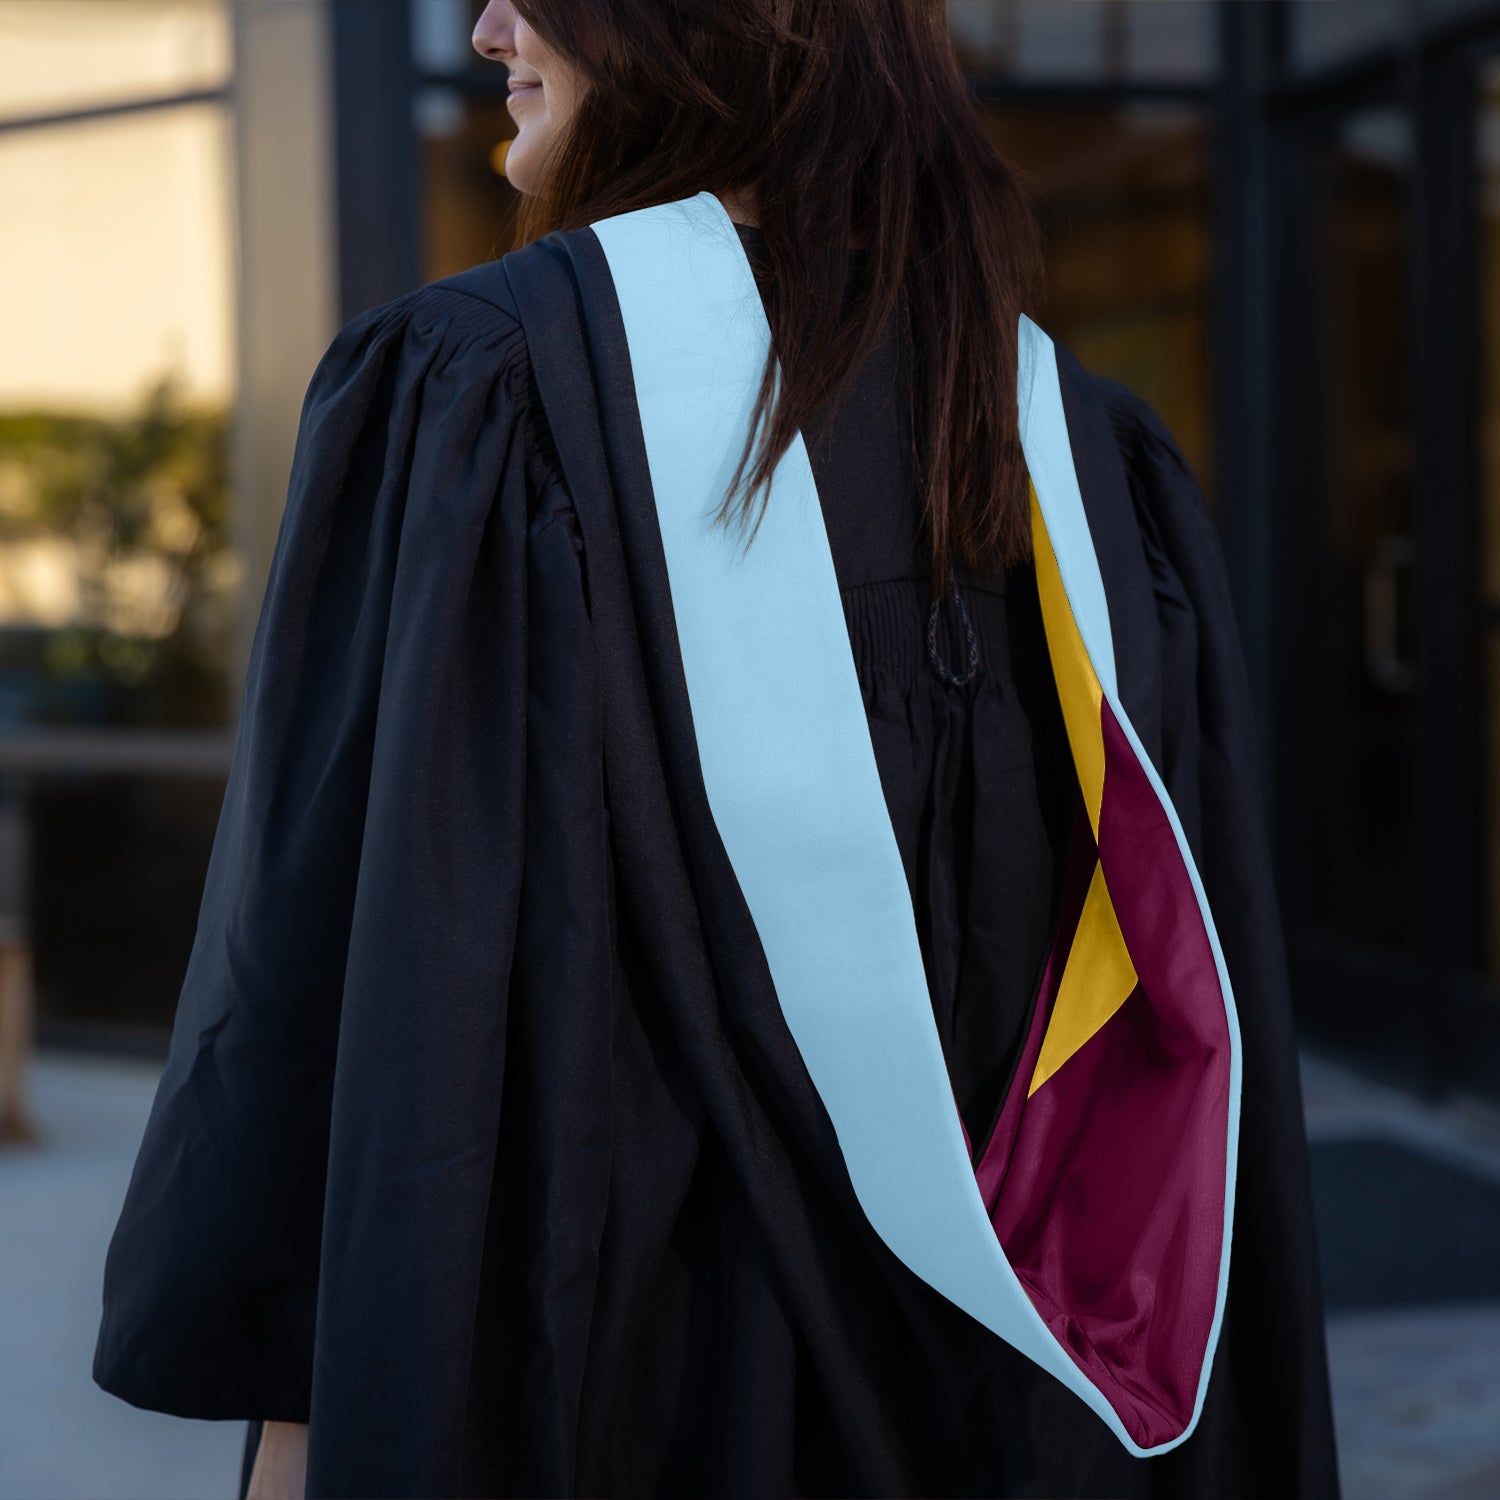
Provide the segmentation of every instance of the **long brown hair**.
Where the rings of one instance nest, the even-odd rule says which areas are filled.
[[[538,188],[519,204],[516,243],[703,191],[742,193],[754,206],[769,258],[770,280],[762,285],[773,340],[741,460],[715,519],[728,522],[758,433],[762,442],[737,510],[742,525],[781,455],[829,395],[841,401],[846,382],[895,312],[912,372],[913,458],[922,493],[934,593],[946,586],[953,564],[991,574],[1030,557],[1029,503],[1016,414],[1017,318],[1040,292],[1042,256],[1029,185],[993,143],[957,58],[941,0],[514,0],[517,11],[585,80],[581,101]],[[864,247],[866,272],[858,299],[843,312],[850,237]]]

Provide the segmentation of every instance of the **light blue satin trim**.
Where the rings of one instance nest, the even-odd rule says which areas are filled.
[[[770,346],[770,332],[743,246],[719,199],[705,193],[600,220],[591,225],[608,259],[624,323],[701,766],[711,811],[759,934],[785,1020],[834,1126],[852,1185],[871,1224],[891,1250],[921,1278],[1077,1393],[1136,1457],[1168,1451],[1194,1429],[1147,1450],[1134,1442],[1109,1403],[1052,1335],[1009,1265],[984,1208],[966,1148],[931,1006],[908,885],[878,774],[817,490],[800,433],[777,467],[754,545],[742,552],[738,534],[710,525],[749,431],[750,411]],[[1076,485],[1065,428],[1043,439],[1046,486]],[[1080,596],[1111,684],[1115,675],[1102,584],[1091,602],[1085,578]],[[1063,520],[1055,545],[1093,553],[1089,532]],[[1032,350],[1031,386],[1043,372],[1039,345]]]
[[[1058,564],[1063,585],[1091,663],[1105,692],[1114,700],[1117,690],[1115,657],[1106,596],[1072,456],[1054,347],[1048,335],[1027,315],[1019,315],[1017,396],[1022,444],[1026,462]]]
[[[1221,987],[1230,1044],[1229,1093],[1223,1233],[1215,1309],[1187,1436],[1198,1421],[1219,1336],[1227,1291],[1237,1167],[1238,1127],[1241,1106],[1242,1056],[1236,1004],[1217,931],[1198,869],[1171,798],[1118,697],[1114,652],[1104,585],[1074,467],[1053,341],[1035,322],[1024,314],[1019,318],[1018,401],[1023,452],[1074,618],[1107,702],[1167,816],[1190,879],[1210,943]]]

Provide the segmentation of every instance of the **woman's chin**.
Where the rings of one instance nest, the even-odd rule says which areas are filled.
[[[504,160],[504,174],[512,187],[523,194],[533,191],[535,175],[531,158],[533,154],[518,136],[512,140]]]

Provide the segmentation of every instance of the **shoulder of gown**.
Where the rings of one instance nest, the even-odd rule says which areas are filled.
[[[322,438],[326,416],[345,432],[354,422],[379,422],[419,394],[425,431],[451,440],[470,435],[481,424],[492,431],[515,432],[531,478],[541,492],[561,483],[561,470],[535,380],[522,324],[498,261],[421,286],[356,315],[337,332],[314,370],[304,402],[299,440]]]
[[[504,305],[437,281],[355,316],[332,337],[307,386],[287,489],[241,694],[235,745],[167,1057],[106,1261],[93,1379],[134,1405],[194,1418],[309,1421],[315,1350],[365,1360],[398,1266],[422,1268],[419,1222],[471,1223],[495,1121],[451,1101],[497,1099],[504,1028],[494,1024],[518,937],[528,798],[558,764],[588,791],[595,695],[580,534],[535,391],[520,323]],[[454,1244],[444,1273],[455,1278],[476,1245]],[[418,1365],[416,1349],[399,1348],[391,1366]],[[392,1430],[425,1417],[390,1412]],[[442,993],[448,1007],[412,1003]]]
[[[1223,560],[1218,535],[1198,477],[1166,422],[1146,399],[1120,381],[1091,372],[1091,383],[1109,418],[1130,485],[1137,517],[1148,552],[1154,550],[1158,556],[1177,547],[1194,546],[1213,556],[1222,568]]]
[[[1256,817],[1262,816],[1258,735],[1221,539],[1198,477],[1166,422],[1145,398],[1118,380],[1091,372],[1089,378],[1113,432],[1149,577],[1159,654],[1160,773],[1172,792],[1192,848],[1202,850],[1202,783],[1205,734],[1233,759],[1232,771]]]

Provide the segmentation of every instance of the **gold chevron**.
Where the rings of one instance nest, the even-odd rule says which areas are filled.
[[[1104,780],[1105,756],[1101,722],[1102,689],[1087,653],[1063,585],[1056,558],[1034,488],[1028,479],[1035,569],[1044,626],[1065,724],[1079,782],[1097,841]]]
[[[1106,885],[1102,866],[1096,863],[1027,1094],[1032,1094],[1104,1025],[1134,990],[1138,978],[1127,949]]]

